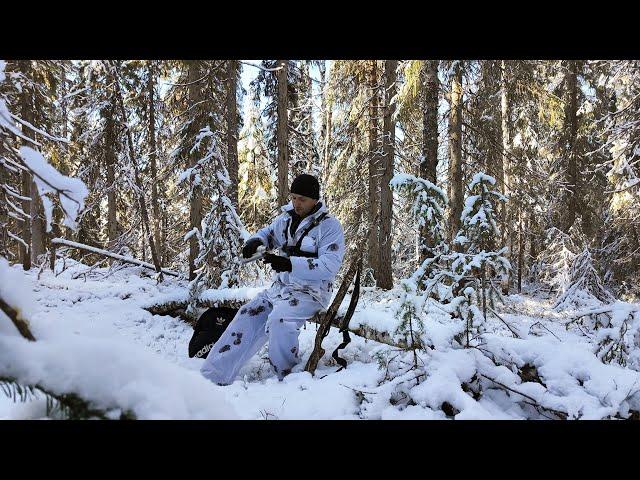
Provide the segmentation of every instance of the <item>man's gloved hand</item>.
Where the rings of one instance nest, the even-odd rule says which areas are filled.
[[[242,250],[242,254],[243,258],[249,258],[253,256],[256,252],[258,247],[263,244],[261,240],[256,238],[252,238],[247,241]]]
[[[277,272],[281,272],[286,271],[291,272],[292,268],[291,262],[288,258],[268,253],[263,257],[264,263],[270,264],[273,269]]]

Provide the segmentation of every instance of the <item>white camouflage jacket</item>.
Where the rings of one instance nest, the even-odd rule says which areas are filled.
[[[280,272],[271,289],[288,293],[301,292],[309,294],[325,308],[329,305],[334,279],[341,266],[345,251],[345,246],[343,230],[341,224],[337,218],[329,215],[324,202],[320,200],[320,206],[318,210],[303,219],[298,226],[293,236],[288,232],[294,210],[291,202],[281,208],[282,212],[271,224],[263,228],[250,238],[259,238],[268,250],[279,248],[283,257],[288,255],[281,249],[285,244],[295,246],[305,229],[316,219],[325,213],[324,218],[312,229],[305,236],[300,246],[301,251],[317,254],[317,258],[294,256],[289,257],[292,265],[292,272]]]

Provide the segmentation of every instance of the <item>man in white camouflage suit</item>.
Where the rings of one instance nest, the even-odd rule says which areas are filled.
[[[241,367],[269,340],[269,360],[281,381],[299,361],[298,338],[300,329],[304,323],[320,310],[328,307],[335,277],[341,265],[345,250],[343,230],[339,220],[329,214],[319,194],[319,183],[314,176],[303,174],[295,178],[290,188],[291,202],[282,208],[282,213],[270,224],[248,239],[243,249],[243,258],[251,258],[262,244],[267,250],[280,249],[282,255],[267,254],[262,258],[279,274],[270,288],[262,292],[241,308],[228,327],[212,348],[200,372],[207,378],[221,386],[232,383]]]

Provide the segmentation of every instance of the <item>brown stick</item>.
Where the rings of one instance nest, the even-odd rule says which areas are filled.
[[[0,308],[12,321],[22,336],[28,340],[35,341],[35,339],[31,332],[26,319],[22,318],[20,312],[8,304],[0,297]]]
[[[518,333],[514,331],[510,325],[498,314],[492,308],[488,307],[488,309],[508,328],[514,337],[515,338],[521,338],[518,334]]]
[[[525,402],[535,407],[536,408],[540,408],[544,410],[548,411],[558,416],[562,419],[566,420],[569,415],[565,412],[559,411],[551,408],[540,405],[538,401],[531,397],[512,388],[507,386],[500,382],[494,379],[483,374],[479,374],[483,377],[489,380],[503,388],[507,390],[517,394],[529,400],[534,403]]]
[[[304,370],[309,372],[313,375],[319,361],[325,352],[321,345],[324,338],[327,334],[335,318],[337,311],[341,304],[355,274],[360,256],[356,256],[352,261],[347,272],[344,277],[341,285],[330,307],[324,315],[317,314],[312,320],[320,324],[316,336],[313,350],[308,360]]]
[[[359,263],[361,259],[367,244],[366,240],[369,236],[372,229],[372,225],[370,225],[358,244],[358,248],[344,277],[341,285],[330,307],[318,323],[320,324],[316,335],[314,347],[305,367],[305,371],[309,372],[313,375],[319,361],[325,352],[321,345],[331,326],[339,308],[355,275]],[[373,224],[377,224],[379,213],[375,216]]]

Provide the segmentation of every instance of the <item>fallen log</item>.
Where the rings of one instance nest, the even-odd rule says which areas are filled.
[[[104,250],[59,238],[53,238],[51,243],[65,246],[93,253],[117,260],[122,262],[136,265],[151,270],[156,271],[156,267],[152,264],[135,259],[131,257],[127,257]],[[181,275],[177,272],[163,268],[161,270],[164,274],[176,277]]]
[[[155,315],[162,315],[177,316],[181,318],[191,325],[195,325],[196,318],[186,313],[186,309],[188,304],[187,300],[176,300],[163,303],[151,305],[143,308]],[[389,332],[380,332],[372,328],[365,325],[356,326],[349,326],[349,332],[359,336],[367,340],[371,340],[398,348],[406,348],[408,342],[401,340],[394,340]],[[200,308],[221,307],[239,308],[247,301],[235,300],[198,300],[196,306]],[[326,312],[321,310],[313,317],[308,320],[313,323],[320,324]],[[336,315],[331,322],[331,326],[339,328],[344,316],[342,315]]]

